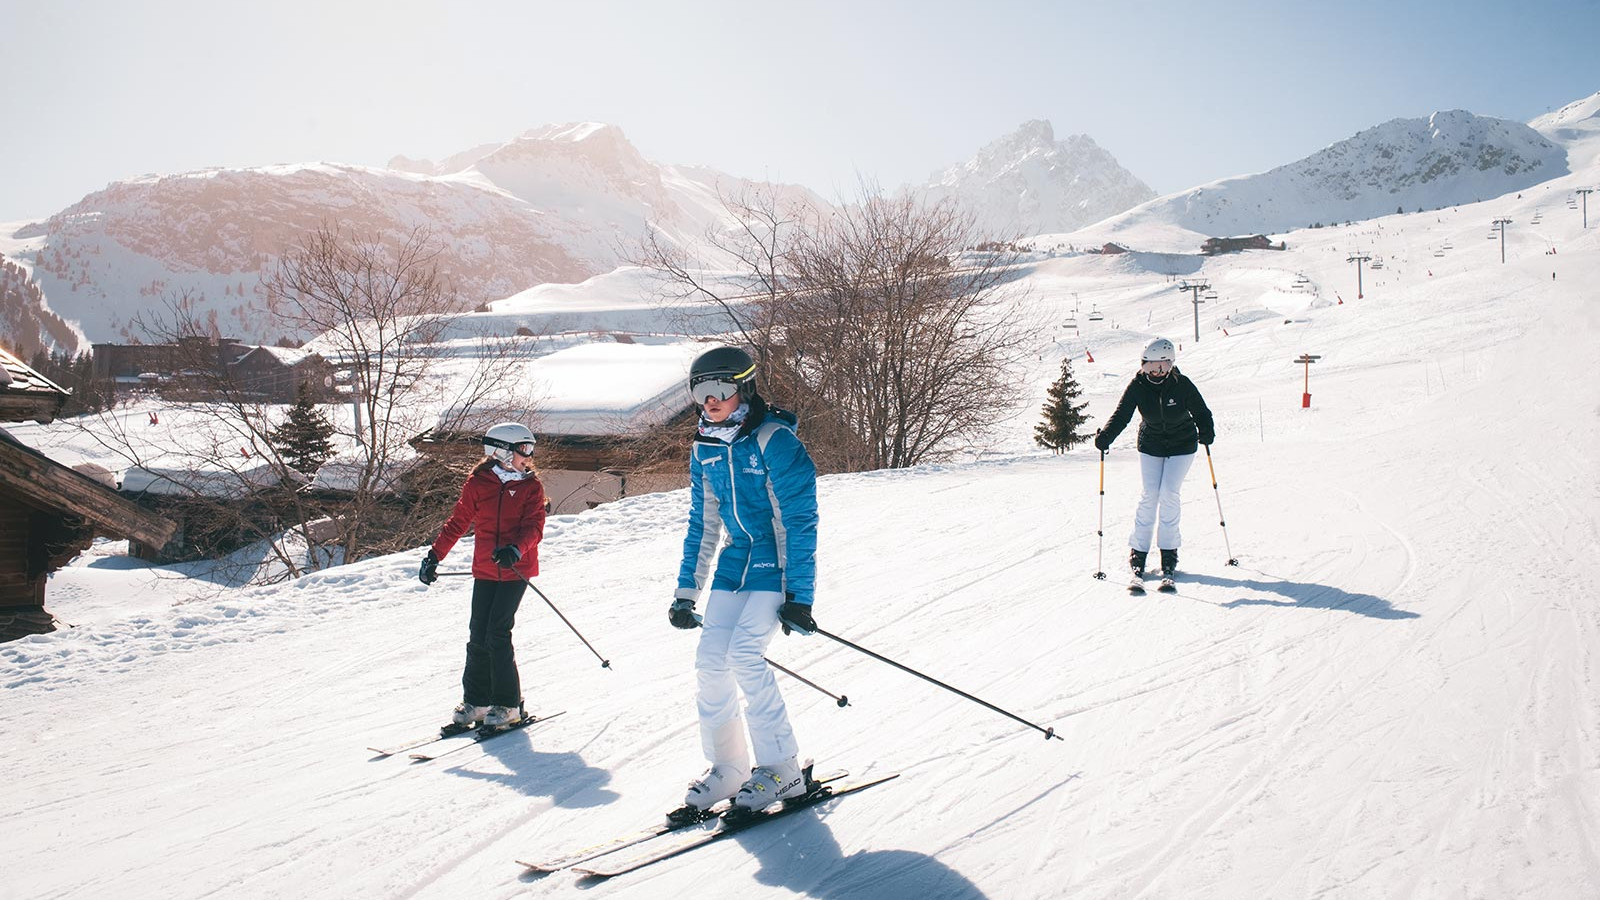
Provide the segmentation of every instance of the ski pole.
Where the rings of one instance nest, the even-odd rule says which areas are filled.
[[[1045,728],[981,699],[879,654],[818,627],[815,632],[878,660],[884,662],[979,704],[989,709],[1044,733],[1046,739],[1054,738],[1065,740],[1056,734],[1054,728]]]
[[[791,670],[773,661],[769,658],[762,657],[768,664],[779,671],[784,673],[806,685],[835,700],[838,707],[842,708],[848,706],[848,697],[843,695],[835,695],[811,681]]]
[[[795,672],[779,664],[767,657],[763,656],[763,660],[776,669],[835,700],[837,705],[841,708],[848,706],[848,699],[846,695],[835,695]],[[703,627],[703,616],[694,612],[693,617],[696,627]]]
[[[1099,517],[1097,523],[1098,544],[1097,549],[1097,570],[1094,575],[1096,579],[1105,580],[1106,575],[1103,569],[1103,521],[1105,492],[1104,487],[1105,461],[1106,451],[1100,450],[1099,488]]]
[[[1239,566],[1238,560],[1231,555],[1231,544],[1227,536],[1225,518],[1220,501],[1220,492],[1218,488],[1209,445],[1202,445],[1205,446],[1208,463],[1219,513],[1219,524],[1221,525],[1228,557],[1226,565],[1233,566]]]
[[[601,656],[593,646],[576,628],[544,593],[525,576],[520,573],[516,573],[522,581],[547,603],[550,607],[575,635],[600,659],[603,668],[610,668],[610,661]]]

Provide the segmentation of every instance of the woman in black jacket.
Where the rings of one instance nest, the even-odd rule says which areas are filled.
[[[1136,581],[1142,580],[1153,531],[1160,551],[1163,576],[1170,579],[1175,572],[1180,541],[1181,486],[1200,443],[1210,445],[1214,439],[1214,419],[1193,382],[1174,368],[1175,350],[1171,341],[1157,338],[1145,348],[1139,373],[1131,381],[1112,415],[1094,439],[1095,447],[1105,452],[1130,421],[1136,408],[1141,416],[1137,447],[1140,453],[1143,488],[1130,538],[1130,565]]]

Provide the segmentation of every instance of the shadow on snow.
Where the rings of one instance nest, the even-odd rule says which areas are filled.
[[[1182,581],[1228,588],[1243,588],[1262,594],[1279,594],[1287,599],[1276,600],[1265,597],[1243,597],[1217,605],[1229,608],[1258,605],[1301,608],[1338,610],[1379,619],[1408,619],[1421,617],[1419,613],[1398,609],[1389,601],[1371,594],[1353,593],[1333,586],[1274,578],[1270,580],[1225,578],[1200,574],[1181,574]]]
[[[548,796],[555,805],[566,808],[590,808],[610,803],[620,798],[620,794],[603,787],[612,778],[608,771],[587,765],[578,753],[570,752],[544,752],[534,748],[533,741],[537,734],[537,730],[524,730],[512,735],[501,736],[479,745],[485,754],[499,760],[508,772],[476,772],[457,765],[445,770],[451,775],[505,785],[527,796]]]

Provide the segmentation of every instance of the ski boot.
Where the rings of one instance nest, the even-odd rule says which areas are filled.
[[[703,821],[713,817],[712,807],[733,797],[750,777],[750,770],[732,763],[714,764],[698,779],[690,783],[683,806],[667,813],[668,824],[680,825]]]
[[[808,759],[803,767],[795,757],[769,766],[757,766],[732,799],[732,805],[723,818],[728,821],[734,822],[751,817],[775,803],[805,796],[820,786],[812,778],[812,764]]]
[[[1144,582],[1147,551],[1130,550],[1129,562],[1131,571],[1131,579],[1127,588],[1131,594],[1140,595],[1145,594]]]
[[[1158,590],[1164,593],[1176,593],[1175,578],[1178,559],[1177,549],[1160,549],[1162,565],[1162,579]]]
[[[525,710],[520,703],[516,706],[505,706],[499,705],[491,706],[483,721],[483,731],[496,732],[509,730],[523,721],[526,717]]]

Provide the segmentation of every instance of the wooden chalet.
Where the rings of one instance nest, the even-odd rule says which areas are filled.
[[[1255,249],[1276,250],[1286,249],[1286,242],[1274,245],[1266,235],[1256,234],[1236,236],[1207,238],[1201,245],[1202,254],[1209,255]]]
[[[0,641],[55,630],[54,619],[45,609],[47,577],[86,549],[98,535],[164,544],[173,531],[175,523],[142,509],[119,495],[114,486],[65,466],[24,445],[0,427]],[[0,422],[53,421],[69,393],[38,374],[10,353],[0,349]]]
[[[230,365],[230,373],[243,392],[272,402],[293,403],[303,387],[316,399],[325,399],[332,396],[334,369],[322,356],[312,351],[266,346],[259,346],[249,350]]]

